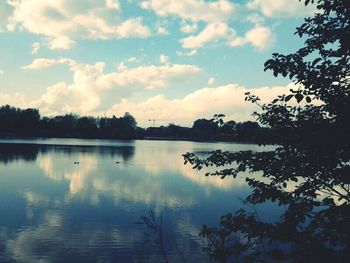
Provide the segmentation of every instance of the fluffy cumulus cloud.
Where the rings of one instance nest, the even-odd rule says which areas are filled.
[[[88,87],[82,87],[76,84],[70,85],[64,82],[62,82],[49,87],[48,87],[45,93],[41,98],[33,102],[33,105],[41,109],[44,113],[49,114],[54,114],[76,112],[82,114],[88,114],[100,105],[100,99],[97,95],[95,91]]]
[[[187,34],[196,32],[198,30],[198,26],[197,23],[187,24],[188,23],[184,24],[181,26],[181,30],[183,33],[187,33]]]
[[[243,45],[248,44],[252,45],[255,49],[259,51],[263,51],[271,47],[272,47],[276,40],[276,38],[274,34],[271,30],[270,28],[263,26],[257,25],[252,29],[245,33],[244,37],[238,37],[234,39],[230,42],[230,45],[234,47]]]
[[[1,77],[4,73],[4,72],[1,68],[0,70],[0,75]]]
[[[222,86],[201,88],[181,98],[173,99],[160,95],[147,96],[143,101],[136,100],[134,96],[127,99],[122,95],[124,91],[130,95],[136,91],[165,88],[179,83],[183,83],[199,73],[201,69],[193,65],[172,64],[139,66],[130,68],[124,65],[111,72],[106,72],[104,63],[99,62],[95,64],[80,64],[69,58],[53,59],[37,58],[31,64],[24,67],[25,70],[37,70],[60,64],[67,64],[73,75],[72,83],[61,82],[48,87],[42,96],[35,100],[29,101],[21,94],[12,95],[0,94],[0,103],[10,103],[16,106],[28,106],[39,108],[43,114],[50,115],[74,112],[79,114],[88,115],[106,114],[107,116],[123,114],[128,111],[135,117],[141,126],[148,126],[148,118],[155,117],[183,125],[191,125],[196,118],[208,118],[217,113],[224,113],[228,118],[240,121],[251,119],[251,113],[258,109],[252,104],[244,101],[244,94],[247,90],[244,86],[230,84]],[[278,95],[285,93],[291,86],[285,87],[259,87],[248,90],[261,97],[265,101],[270,101]],[[215,78],[210,78],[207,84],[212,86],[215,82]],[[112,101],[118,101],[115,105]]]
[[[314,6],[305,7],[303,1],[283,0],[252,0],[247,3],[247,7],[251,9],[260,10],[262,14],[268,17],[281,18],[288,16],[303,16],[312,14],[315,10]]]
[[[208,24],[199,34],[187,37],[180,40],[183,48],[188,49],[196,49],[201,48],[210,43],[215,43],[219,42],[234,47],[242,46],[248,44],[254,47],[258,51],[263,51],[268,49],[272,47],[276,40],[275,36],[271,29],[268,27],[257,24],[251,29],[245,33],[243,37],[236,36],[235,30],[231,28],[225,23],[217,23],[213,24]]]
[[[99,77],[98,81],[99,85],[105,89],[110,88],[114,86],[120,87],[133,86],[139,86],[149,90],[164,88],[174,81],[182,81],[196,73],[200,72],[200,68],[194,65],[172,64],[173,65],[155,66],[154,65],[148,66],[142,66],[134,68],[122,68],[119,72],[115,72],[103,75]]]
[[[140,6],[145,9],[152,10],[159,16],[172,16],[181,19],[180,26],[180,31],[190,35],[179,40],[183,49],[198,49],[219,42],[232,47],[237,47],[245,45],[251,45],[258,51],[262,51],[272,47],[276,39],[272,31],[269,27],[263,25],[265,21],[264,17],[256,13],[256,9],[264,8],[267,1],[261,0],[250,0],[245,7],[242,3],[235,3],[225,0],[214,1],[194,0],[177,1],[173,0],[145,0],[140,3]],[[249,30],[241,37],[237,37],[235,28],[232,26],[232,22],[238,18],[238,13],[247,17],[241,21],[248,23],[253,23],[255,27]],[[279,3],[281,1],[275,1],[271,8],[277,12],[283,12]],[[198,30],[198,25],[200,21],[204,26],[199,33],[195,34]],[[290,5],[292,7],[299,6],[294,4]],[[265,16],[266,12],[262,11]]]
[[[145,9],[153,10],[157,15],[162,16],[177,16],[183,19],[194,21],[215,22],[226,21],[231,19],[235,16],[237,9],[237,5],[227,0],[210,1],[198,0],[184,0],[180,1],[176,0],[145,0],[140,3],[140,6]]]
[[[119,66],[116,71],[110,72],[105,72],[105,64],[101,62],[94,64],[80,64],[71,59],[67,58],[54,59],[38,58],[30,64],[23,67],[24,70],[36,70],[43,69],[60,64],[67,64],[73,75],[73,83],[69,83],[63,82],[57,83],[47,88],[45,93],[39,98],[31,103],[32,106],[40,108],[44,114],[57,114],[69,112],[75,112],[81,114],[92,114],[100,105],[105,95],[109,92],[118,97],[118,93],[125,89],[129,94],[136,90],[140,90],[144,89],[149,90],[163,88],[170,86],[174,83],[183,81],[200,72],[200,68],[193,65],[173,64],[168,64],[161,66],[152,65],[129,68],[123,64],[123,67]]]
[[[229,28],[227,24],[225,23],[211,23],[213,24],[208,24],[198,35],[192,36],[187,37],[179,41],[183,44],[182,45],[183,48],[192,49],[200,48],[207,44],[211,42],[215,42],[223,39],[226,40],[231,39],[235,36],[235,32],[233,29]]]
[[[61,64],[68,64],[72,65],[76,63],[72,60],[67,58],[55,59],[39,58],[34,60],[33,60],[31,64],[27,65],[22,67],[22,69],[27,70],[38,70],[47,68],[54,65]]]
[[[124,16],[121,3],[117,0],[89,0],[83,1],[57,0],[53,1],[31,0],[2,0],[0,4],[0,31],[6,27],[10,32],[18,28],[46,38],[46,43],[50,49],[69,49],[77,42],[82,39],[96,40],[100,39],[143,38],[150,36],[152,31],[156,35],[169,35],[168,27],[159,23],[169,17],[178,18],[180,32],[190,35],[186,38],[180,39],[183,48],[199,48],[223,40],[225,44],[232,41],[232,34],[235,30],[234,21],[239,18],[245,23],[252,23],[261,25],[245,33],[243,37],[236,39],[230,46],[234,47],[251,44],[259,51],[271,46],[274,42],[266,39],[273,36],[271,29],[263,25],[267,19],[307,15],[315,11],[314,6],[304,7],[302,2],[291,0],[249,0],[243,1],[215,0],[153,0],[129,1],[129,5],[147,12],[138,13],[143,16]],[[143,21],[150,21],[147,11],[151,11],[158,16],[152,30]],[[37,52],[41,46],[37,43],[32,50],[33,55]],[[195,33],[200,29],[201,33]],[[261,33],[262,37],[257,37]]]
[[[244,93],[248,91],[246,88],[235,84],[228,85],[210,88],[203,88],[193,92],[180,99],[169,99],[162,95],[155,96],[143,101],[139,102],[123,99],[120,103],[113,105],[108,114],[122,114],[126,111],[131,112],[136,118],[141,125],[147,126],[147,121],[150,117],[157,116],[158,119],[169,120],[169,122],[185,125],[191,125],[195,119],[202,118],[209,118],[218,113],[224,113],[228,118],[241,121],[252,119],[251,114],[254,111],[259,109],[253,104],[246,102]],[[264,87],[249,89],[249,91],[261,97],[263,101],[269,102],[278,95],[282,94],[293,86],[289,85],[286,87]]]
[[[11,94],[0,92],[0,105],[4,105],[8,104],[12,106],[19,107],[23,108],[28,106],[28,100],[26,96],[24,94],[20,93],[13,93]]]
[[[117,38],[138,37],[142,38],[150,35],[150,31],[148,27],[143,24],[142,19],[138,17],[122,20],[119,2],[111,0],[101,1],[97,0],[81,1],[74,1],[62,0],[52,1],[30,0],[14,0],[8,2],[12,4],[13,13],[8,20],[8,30],[13,30],[18,26],[32,33],[44,36],[48,38],[50,49],[68,49],[79,39],[106,39]]]
[[[192,35],[180,40],[183,48],[191,49],[200,48],[208,44],[232,37],[235,31],[228,26],[228,21],[233,19],[236,16],[239,5],[238,5],[226,0],[211,1],[197,0],[186,0],[182,1],[172,0],[145,0],[140,3],[140,6],[145,9],[152,10],[159,16],[163,17],[166,16],[173,16],[182,19],[180,29],[183,33],[192,34],[198,30],[198,22],[202,22],[207,23],[205,27],[198,35]]]

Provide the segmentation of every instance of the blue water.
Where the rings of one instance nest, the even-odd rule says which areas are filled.
[[[256,145],[224,143],[205,143],[174,141],[123,141],[60,139],[37,140],[0,140],[0,262],[161,262],[163,258],[157,246],[152,245],[153,235],[146,226],[136,224],[140,217],[148,214],[150,210],[154,212],[159,223],[162,216],[162,227],[166,257],[172,262],[181,262],[184,258],[188,262],[208,262],[208,257],[202,250],[202,241],[198,235],[203,224],[213,225],[217,224],[221,215],[242,208],[242,199],[250,192],[242,175],[237,179],[227,178],[205,177],[203,172],[194,171],[189,165],[185,166],[181,153],[194,152],[205,156],[208,152],[218,149],[234,151],[245,150],[261,151],[265,149]],[[269,219],[275,217],[278,212],[268,205],[260,211],[262,217]]]

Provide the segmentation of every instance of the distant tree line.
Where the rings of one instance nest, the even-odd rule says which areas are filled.
[[[7,105],[0,107],[0,135],[5,136],[45,137],[50,137],[67,138],[71,137],[76,138],[98,138],[121,139],[129,139],[137,137],[137,124],[135,119],[131,114],[126,113],[121,117],[114,116],[110,118],[104,117],[99,118],[92,117],[80,116],[73,114],[69,114],[51,117],[41,117],[37,109],[24,109],[24,110]]]
[[[225,123],[221,124],[215,119],[196,119],[191,127],[184,127],[173,124],[169,124],[168,126],[152,127],[144,131],[145,137],[156,138],[183,139],[187,139],[209,141],[224,141],[247,142],[259,142],[263,140],[273,142],[272,134],[270,129],[262,127],[256,122],[249,121],[243,122],[236,122],[232,120]]]
[[[223,115],[216,115],[211,119],[199,119],[195,120],[192,127],[184,127],[173,124],[166,126],[143,128],[138,127],[135,119],[131,114],[127,112],[121,117],[94,117],[80,116],[73,114],[69,114],[50,117],[41,117],[38,109],[21,109],[6,105],[0,108],[0,136],[5,137],[45,137],[68,138],[89,138],[122,139],[140,139],[144,138],[153,139],[175,139],[206,140],[215,141],[213,140],[250,142],[257,142],[263,139],[268,139],[270,135],[269,129],[260,127],[258,123],[249,121],[243,122],[236,122],[232,120],[224,123],[222,120]]]

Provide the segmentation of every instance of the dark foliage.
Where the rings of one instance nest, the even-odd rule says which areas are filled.
[[[225,123],[222,118],[226,116],[222,114],[219,115],[214,115],[213,119],[199,119],[195,120],[191,128],[183,127],[173,124],[169,124],[168,126],[154,127],[149,128],[144,131],[143,132],[144,137],[153,138],[176,139],[183,139],[205,141],[227,141],[256,143],[263,142],[274,143],[274,139],[269,132],[270,128],[262,127],[256,122],[249,121],[236,123],[236,122],[232,120]]]
[[[39,124],[40,116],[38,110],[34,109],[28,109],[22,110],[14,108],[7,105],[0,108],[0,133],[15,133],[24,129],[28,135],[34,134],[38,128]]]
[[[274,151],[266,152],[254,152],[248,151],[235,153],[218,151],[214,152],[206,159],[201,159],[191,153],[185,154],[185,163],[189,162],[197,169],[209,166],[215,166],[223,168],[218,171],[206,174],[224,178],[228,176],[237,177],[244,171],[252,174],[245,179],[253,192],[246,198],[245,203],[254,206],[270,201],[286,208],[279,220],[273,223],[262,222],[256,214],[243,210],[223,216],[218,227],[203,227],[201,234],[207,241],[205,249],[213,259],[224,262],[232,256],[248,262],[290,261],[295,262],[349,262],[350,256],[350,129],[349,121],[350,101],[350,1],[344,0],[331,1],[315,0],[318,10],[314,16],[306,19],[296,32],[299,37],[305,38],[305,46],[289,56],[275,53],[265,64],[265,70],[272,70],[275,76],[280,75],[290,78],[299,88],[282,95],[268,104],[260,105],[258,97],[248,93],[246,100],[261,106],[262,111],[253,113],[261,125],[269,127],[278,145]]]
[[[7,105],[0,107],[0,135],[12,137],[14,136],[31,137],[53,137],[66,138],[70,137],[79,138],[98,138],[121,139],[129,139],[137,137],[137,125],[136,121],[132,115],[127,113],[122,117],[102,118],[86,117],[82,117],[72,114],[68,114],[60,116],[50,117],[45,117],[41,118],[38,109],[20,109]]]
[[[245,142],[258,142],[263,140],[273,142],[273,138],[268,133],[269,129],[260,127],[258,123],[249,121],[241,123],[237,123],[234,121],[229,121],[224,124],[221,118],[225,115],[216,115],[211,119],[199,119],[195,121],[192,128],[179,126],[174,124],[169,124],[168,126],[152,127],[145,129],[138,127],[135,119],[130,113],[126,112],[123,117],[118,117],[114,116],[110,118],[105,117],[101,118],[87,117],[86,116],[80,117],[74,114],[68,114],[60,116],[41,118],[38,110],[34,109],[20,109],[7,105],[0,107],[0,136],[4,137],[9,136],[34,137],[87,138],[128,139],[142,138],[165,139],[212,140],[234,141]]]

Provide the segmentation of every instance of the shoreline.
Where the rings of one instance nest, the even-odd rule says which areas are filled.
[[[91,138],[69,137],[43,137],[21,136],[0,136],[0,144],[14,144],[12,143],[21,144],[45,144],[44,141],[55,140],[73,140],[94,141],[98,141],[120,142],[143,141],[170,141],[168,142],[175,141],[193,142],[202,143],[222,143],[243,144],[258,144],[257,142],[251,141],[241,141],[213,139],[208,140],[208,139],[183,138],[177,137],[152,137],[124,138],[115,139],[109,138]],[[58,145],[81,146],[104,146],[102,145],[86,145],[60,144]],[[22,142],[10,142],[11,140],[16,141],[24,141]],[[273,145],[272,143],[264,145]],[[36,139],[39,142],[35,142]],[[47,144],[50,145],[55,145],[53,144]]]

